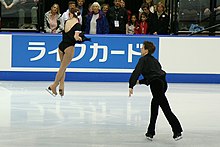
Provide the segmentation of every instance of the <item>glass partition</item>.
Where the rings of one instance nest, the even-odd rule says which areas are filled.
[[[191,26],[193,25],[197,25],[203,27],[205,27],[209,25],[209,18],[208,20],[209,15],[210,14],[205,11],[206,10],[210,8],[210,1],[204,0],[179,0],[179,10],[178,14],[179,18],[179,22],[178,27],[179,27],[179,31],[189,31]]]
[[[38,24],[38,4],[39,0],[0,0],[1,2],[1,29],[4,30],[17,30],[15,29],[24,30],[37,30]]]

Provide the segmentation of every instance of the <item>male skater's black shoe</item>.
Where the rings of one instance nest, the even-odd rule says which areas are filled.
[[[182,134],[180,133],[174,133],[173,138],[176,142],[177,141],[181,139],[182,139]]]
[[[153,139],[153,135],[148,133],[145,134],[145,135],[148,140],[152,141]]]

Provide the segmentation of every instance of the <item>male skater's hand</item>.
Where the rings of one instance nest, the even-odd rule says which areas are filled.
[[[131,88],[129,88],[129,96],[130,98],[133,93],[133,89]]]

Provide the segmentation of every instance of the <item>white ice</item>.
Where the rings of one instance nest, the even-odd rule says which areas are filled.
[[[0,81],[0,147],[219,147],[220,145],[220,85],[216,84],[169,84],[167,95],[171,108],[180,121],[184,130],[182,140],[176,141],[172,139],[172,132],[170,127],[161,110],[158,119],[156,129],[156,134],[152,142],[147,140],[144,135],[149,121],[149,106],[152,97],[148,87],[144,86],[136,86],[134,89],[134,94],[130,99],[128,96],[128,83],[109,83],[103,82],[99,83],[75,82],[66,82],[65,89],[65,95],[62,99],[59,96],[53,97],[45,90],[52,82],[32,82]]]

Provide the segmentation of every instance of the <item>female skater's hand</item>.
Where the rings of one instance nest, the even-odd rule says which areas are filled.
[[[130,98],[133,93],[133,89],[131,88],[129,88],[129,96]]]
[[[79,38],[76,40],[81,42],[82,40],[82,38],[81,37],[77,37]]]
[[[81,38],[79,34],[82,33],[80,31],[76,31],[74,37],[76,41],[82,41],[82,36]]]

